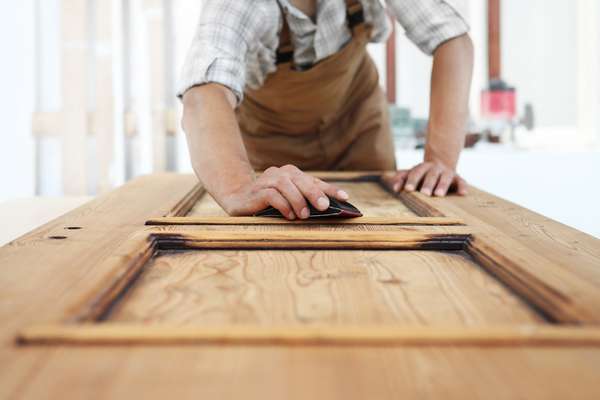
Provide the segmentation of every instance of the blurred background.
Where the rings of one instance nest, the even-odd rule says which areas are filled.
[[[65,209],[111,189],[139,175],[163,171],[191,172],[184,134],[179,125],[181,105],[174,95],[174,87],[204,1],[200,0],[1,0],[0,27],[2,48],[0,108],[2,127],[0,134],[0,221],[16,209],[2,206],[40,199],[59,200]],[[474,185],[584,231],[600,238],[600,2],[593,0],[451,0],[469,22],[476,52],[468,138],[458,171]],[[399,167],[410,167],[422,159],[423,135],[427,122],[431,60],[408,41],[399,25],[388,43],[369,45],[390,103]]]

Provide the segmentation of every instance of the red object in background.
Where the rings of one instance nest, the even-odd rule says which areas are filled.
[[[484,118],[489,119],[497,119],[510,120],[516,118],[516,92],[514,88],[508,88],[504,89],[493,89],[483,90],[481,94],[481,113]]]
[[[396,29],[395,27],[396,21],[390,12],[390,18],[392,30],[386,45],[386,88],[388,103],[391,104],[396,104]]]

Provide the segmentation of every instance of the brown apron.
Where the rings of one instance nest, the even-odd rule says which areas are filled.
[[[307,70],[301,71],[293,68],[293,53],[285,52],[289,46],[289,27],[284,17],[284,28],[281,33],[277,70],[267,77],[263,86],[258,90],[245,89],[245,99],[236,112],[245,146],[251,163],[256,170],[263,170],[269,167],[292,164],[304,170],[395,170],[395,159],[386,99],[379,85],[377,69],[367,51],[371,28],[365,24],[362,11],[362,6],[358,0],[346,0],[348,11],[348,23],[353,35],[352,39],[343,49]]]

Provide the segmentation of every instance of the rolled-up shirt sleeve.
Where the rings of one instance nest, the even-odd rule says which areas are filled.
[[[177,94],[180,99],[186,91],[193,87],[207,83],[217,83],[227,87],[235,94],[238,104],[242,102],[246,76],[246,60],[250,45],[255,42],[261,34],[260,29],[261,12],[260,7],[252,7],[250,2],[235,0],[206,0],[201,12],[200,19],[193,39],[185,60],[177,88]]]
[[[429,55],[433,54],[439,45],[451,39],[469,32],[469,26],[463,17],[459,12],[449,1],[439,0],[387,0],[389,6],[397,19],[404,29],[408,38],[425,53]]]

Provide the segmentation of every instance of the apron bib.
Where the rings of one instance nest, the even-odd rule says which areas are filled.
[[[308,70],[302,71],[293,68],[293,53],[289,51],[289,27],[283,15],[284,25],[280,39],[277,70],[266,78],[264,85],[256,90],[246,89],[244,100],[236,112],[245,146],[251,163],[256,170],[263,170],[269,167],[293,164],[304,170],[360,170],[379,171],[396,169],[394,147],[389,120],[387,101],[380,87],[377,69],[366,49],[370,36],[370,28],[364,22],[362,6],[358,0],[346,0],[348,13],[348,23],[352,33],[352,40],[337,53],[321,61]]]

